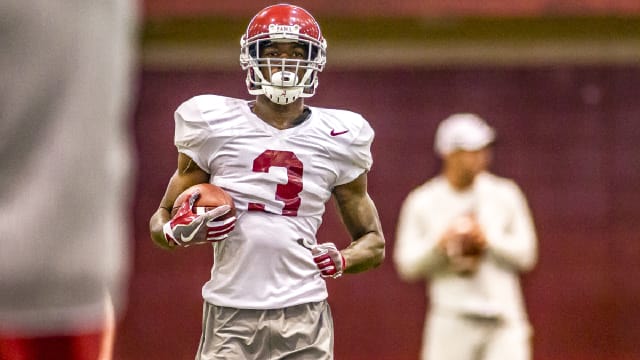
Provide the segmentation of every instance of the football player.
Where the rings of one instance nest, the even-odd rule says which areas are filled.
[[[257,97],[250,101],[215,95],[197,95],[179,106],[175,113],[175,142],[178,152],[178,166],[170,181],[159,207],[150,220],[152,241],[165,249],[201,243],[213,245],[214,259],[210,280],[203,285],[204,309],[203,330],[196,359],[265,359],[276,358],[333,359],[333,321],[328,303],[325,279],[368,270],[380,265],[384,258],[385,242],[376,208],[367,191],[367,174],[372,164],[370,148],[375,132],[361,115],[349,111],[306,106],[303,99],[313,96],[326,60],[326,42],[317,21],[305,9],[287,4],[279,4],[262,9],[250,22],[241,40],[240,64],[247,73],[246,81],[248,92]],[[170,211],[177,196],[191,185],[208,182],[221,187],[232,196],[237,212],[234,225],[218,220],[228,209],[224,206],[199,215],[183,217],[188,220],[171,219]],[[342,249],[332,242],[317,242],[316,236],[327,202],[333,196],[337,202],[342,219],[351,237],[350,245]],[[188,198],[181,209],[183,216],[193,201]]]
[[[399,216],[394,255],[394,262],[401,278],[408,281],[428,280],[429,310],[424,328],[421,360],[452,360],[474,359],[481,360],[531,360],[531,330],[519,281],[520,274],[533,268],[537,260],[537,239],[533,220],[524,194],[514,180],[498,176],[489,171],[495,134],[493,129],[478,115],[469,113],[451,114],[438,125],[435,138],[435,150],[442,160],[440,173],[415,189],[406,197]]]

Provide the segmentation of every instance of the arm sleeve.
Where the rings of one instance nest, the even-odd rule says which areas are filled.
[[[428,200],[416,198],[415,191],[408,196],[403,205],[400,212],[398,221],[393,258],[396,268],[400,277],[406,281],[413,281],[423,279],[432,272],[436,271],[446,265],[446,257],[437,248],[437,239],[442,234],[437,234],[430,230],[431,226],[429,225],[427,216],[423,216],[425,211],[420,204]]]
[[[202,119],[200,111],[194,99],[182,103],[174,113],[175,127],[174,143],[180,153],[183,153],[188,156],[203,170],[208,171],[207,161],[205,156],[206,152],[202,151],[207,138],[208,127],[207,122]]]
[[[365,119],[360,117],[362,124],[353,140],[341,154],[338,154],[339,164],[341,169],[337,181],[337,185],[345,184],[354,180],[364,172],[369,171],[372,165],[372,161],[371,146],[374,139],[374,131],[370,125]]]
[[[525,197],[521,190],[513,183],[510,193],[512,216],[505,229],[489,228],[486,234],[490,253],[499,260],[521,271],[526,271],[530,270],[534,267],[537,260],[537,238],[531,214]]]

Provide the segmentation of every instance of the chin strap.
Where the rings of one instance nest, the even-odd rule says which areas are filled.
[[[290,104],[294,102],[299,98],[302,93],[303,87],[281,88],[268,85],[263,85],[262,87],[265,95],[273,102],[280,105],[285,105]]]

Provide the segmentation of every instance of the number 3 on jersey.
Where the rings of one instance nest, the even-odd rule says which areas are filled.
[[[301,203],[299,195],[303,187],[302,183],[303,165],[293,152],[288,151],[270,150],[266,150],[253,161],[253,171],[267,173],[271,167],[282,167],[286,169],[288,182],[285,184],[278,184],[276,188],[275,199],[283,202],[284,204],[282,211],[282,215],[287,216],[296,216]],[[258,203],[248,203],[248,211],[265,211],[265,205]]]

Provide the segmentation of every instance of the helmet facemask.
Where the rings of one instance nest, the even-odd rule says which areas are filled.
[[[265,95],[274,103],[284,105],[292,103],[300,97],[304,98],[313,96],[318,83],[317,73],[323,70],[326,60],[326,42],[300,33],[298,25],[286,26],[270,24],[268,34],[259,34],[250,38],[242,37],[241,44],[240,64],[243,70],[247,70],[246,84],[251,95]],[[263,56],[263,49],[277,42],[294,42],[305,49],[305,59]]]

